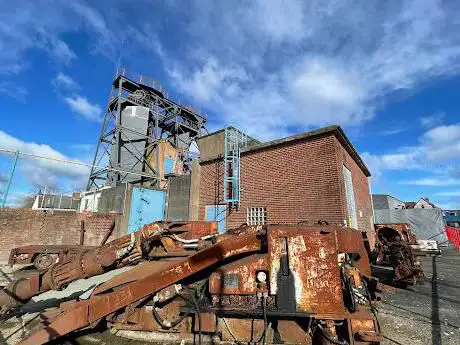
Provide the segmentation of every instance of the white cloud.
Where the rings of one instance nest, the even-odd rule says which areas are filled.
[[[453,124],[455,125],[444,126],[440,126],[429,130],[423,135],[423,139],[429,143],[434,145],[443,144],[451,142],[451,143],[456,141],[460,139],[460,124]]]
[[[70,63],[76,58],[66,39],[66,33],[87,33],[92,51],[104,55],[116,62],[125,59],[140,70],[153,60],[153,53],[164,62],[168,84],[173,84],[187,98],[214,115],[214,125],[234,124],[265,139],[282,136],[295,128],[299,131],[329,124],[358,125],[372,118],[385,101],[387,95],[397,92],[412,92],[420,86],[433,81],[436,77],[457,75],[460,67],[460,32],[456,26],[460,3],[429,0],[414,2],[410,0],[357,3],[351,0],[339,1],[333,0],[317,2],[270,0],[244,1],[196,1],[184,6],[179,2],[130,4],[130,12],[136,17],[126,15],[125,6],[101,1],[89,5],[81,0],[58,2],[44,0],[40,2],[22,2],[14,8],[7,7],[0,14],[0,73],[14,74],[32,66],[24,56],[32,49],[41,49],[60,63]],[[164,29],[168,27],[168,35],[161,41]],[[179,24],[171,27],[171,21]],[[36,13],[48,14],[37,17]]]
[[[211,57],[204,64],[201,69],[197,70],[191,75],[185,74],[180,69],[173,69],[169,71],[171,76],[176,82],[176,87],[181,90],[188,93],[193,89],[192,97],[199,102],[209,102],[220,103],[221,99],[221,93],[226,92],[228,96],[232,94],[232,85],[236,86],[238,81],[247,80],[248,78],[244,69],[237,67],[229,66],[221,66],[217,60]]]
[[[93,144],[75,144],[70,146],[75,150],[86,151],[93,151],[95,149],[95,145]]]
[[[413,180],[405,181],[401,181],[400,184],[418,185],[421,186],[429,186],[433,187],[448,186],[460,185],[460,180],[458,179],[454,179],[446,177],[432,177],[428,178],[424,178]],[[437,194],[435,195],[439,195],[441,194]]]
[[[413,147],[401,149],[401,152],[389,153],[379,155],[366,152],[362,153],[361,156],[370,170],[374,177],[378,177],[382,175],[383,171],[388,170],[405,170],[422,169],[423,165],[420,159],[423,155],[423,153],[419,148]]]
[[[19,176],[14,175],[14,183],[19,183],[18,180],[24,179],[34,186],[54,188],[62,183],[62,178],[66,179],[67,185],[82,187],[85,180],[89,174],[89,169],[84,166],[25,156],[21,155],[18,164]],[[12,136],[5,132],[0,130],[0,148],[23,152],[46,157],[62,160],[69,160],[83,163],[77,159],[68,157],[50,146],[45,144],[40,144],[33,142],[27,142]]]
[[[457,201],[453,200],[455,201],[444,203],[436,203],[437,206],[443,210],[456,210],[460,209],[460,201]]]
[[[460,32],[453,27],[456,5],[441,3],[435,0],[415,3],[408,1],[358,4],[349,1],[312,3],[299,2],[263,1],[242,2],[239,6],[229,5],[225,2],[201,2],[186,9],[190,17],[199,16],[200,22],[192,21],[183,40],[189,42],[189,53],[186,60],[165,55],[165,48],[160,51],[171,78],[181,91],[196,102],[222,116],[221,124],[232,123],[248,131],[257,123],[262,138],[278,136],[295,126],[299,130],[333,123],[357,125],[371,118],[384,101],[386,96],[397,91],[406,92],[439,76],[454,75],[459,72]],[[244,70],[249,78],[227,79],[218,74],[226,70]],[[208,57],[205,59],[195,59],[196,54]]]
[[[91,121],[101,121],[101,115],[102,111],[101,107],[97,104],[93,104],[88,101],[88,99],[82,96],[76,95],[77,96],[65,97],[64,100],[70,107],[74,112],[80,115],[84,118]]]
[[[252,5],[252,10],[260,15],[253,17],[255,28],[260,30],[262,34],[277,42],[282,42],[286,41],[295,42],[299,42],[309,33],[303,30],[305,29],[306,11],[305,2],[300,0],[285,1],[281,0],[268,1],[264,0],[256,0]],[[270,17],[270,21],[266,19]]]
[[[397,129],[383,130],[380,134],[380,135],[387,136],[396,135],[401,133],[405,131],[405,129],[403,128],[395,128]]]
[[[379,154],[363,153],[362,157],[369,166],[374,175],[379,175],[385,170],[427,170],[454,177],[458,174],[458,169],[452,167],[452,162],[455,163],[460,159],[460,124],[445,126],[439,126],[428,130],[419,137],[419,146],[402,147],[394,152]]]
[[[455,124],[453,125],[436,127],[426,132],[422,137],[422,142],[425,148],[427,158],[432,161],[436,161],[460,158],[460,124]]]
[[[452,191],[447,191],[435,193],[435,195],[439,196],[448,197],[460,197],[460,190],[450,190]]]
[[[443,119],[445,115],[444,113],[436,113],[436,114],[428,116],[421,117],[419,120],[422,126],[426,128],[429,128],[437,126],[441,124]]]
[[[79,89],[79,87],[78,83],[73,80],[70,76],[61,72],[59,72],[52,80],[52,82],[53,86],[58,87],[62,87],[66,89],[71,90]]]
[[[66,43],[60,39],[54,38],[53,38],[49,41],[51,41],[50,46],[50,54],[56,58],[60,61],[65,63],[67,64],[71,62],[73,60],[77,58],[76,54],[71,50],[67,43]]]
[[[5,94],[21,102],[25,102],[26,98],[29,93],[28,90],[21,86],[16,85],[15,83],[5,82],[0,82],[0,94]]]

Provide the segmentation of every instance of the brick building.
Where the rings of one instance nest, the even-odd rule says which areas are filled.
[[[345,224],[363,231],[373,230],[373,212],[368,180],[370,173],[354,147],[339,126],[330,126],[325,128],[265,143],[260,143],[251,138],[249,145],[241,150],[240,159],[240,200],[236,207],[230,207],[223,202],[224,164],[223,155],[225,142],[223,130],[212,133],[197,140],[200,151],[199,193],[198,220],[219,220],[219,230],[237,227],[242,224],[281,223],[295,224],[299,222],[315,223],[319,220],[325,220],[332,224]]]

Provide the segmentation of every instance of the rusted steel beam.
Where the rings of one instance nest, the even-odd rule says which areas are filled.
[[[244,236],[240,236],[237,241],[232,237],[200,251],[183,260],[171,265],[167,269],[156,272],[120,288],[114,292],[92,296],[89,300],[74,303],[71,307],[67,306],[67,311],[56,319],[43,329],[38,331],[19,343],[23,345],[42,344],[78,329],[89,325],[112,313],[168,286],[192,275],[221,261],[238,255],[256,252],[261,250],[261,240],[257,233]]]
[[[63,261],[53,264],[49,270],[38,273],[38,284],[26,282],[32,278],[35,282],[35,277],[31,278],[26,278],[19,282],[13,282],[0,291],[0,305],[3,312],[20,304],[28,300],[36,294],[49,290],[62,288],[71,282],[78,279],[86,278],[104,273],[105,271],[139,262],[143,254],[144,245],[159,239],[163,233],[163,229],[161,225],[157,223],[153,223],[145,226],[137,232],[117,239],[103,246],[90,249],[85,249],[81,251],[74,256],[68,256]]]
[[[27,264],[32,263],[36,255],[43,254],[59,254],[69,252],[76,252],[83,249],[88,249],[97,248],[94,246],[87,246],[83,247],[79,245],[29,245],[25,246],[19,247],[11,249],[8,262],[11,266],[15,264]]]
[[[84,220],[81,220],[80,223],[80,236],[79,245],[83,246],[84,245],[85,233],[86,229],[85,231],[85,224]]]
[[[112,235],[113,231],[115,228],[116,223],[115,220],[113,220],[109,229],[104,236],[104,237],[101,242],[100,245],[101,246],[105,244],[110,236]]]

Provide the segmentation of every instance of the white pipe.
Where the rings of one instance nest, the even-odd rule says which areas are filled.
[[[68,160],[49,157],[34,154],[23,152],[19,152],[19,155],[28,156],[36,158],[45,159],[58,162],[73,164],[81,166],[83,166],[91,168],[104,168],[108,170],[108,171],[112,171],[130,174],[133,175],[147,177],[151,177],[151,175],[134,172],[122,170],[123,169],[118,169],[110,168],[103,166],[94,165],[86,163]],[[4,152],[13,153],[17,151],[6,149],[4,149],[0,148],[0,152]]]

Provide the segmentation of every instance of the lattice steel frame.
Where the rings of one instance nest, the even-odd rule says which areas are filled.
[[[159,180],[159,175],[146,159],[156,149],[157,166],[159,166],[158,141],[167,139],[174,146],[184,148],[187,156],[188,150],[193,140],[202,134],[206,121],[206,117],[190,106],[181,105],[169,99],[160,85],[154,81],[148,86],[141,77],[138,83],[126,77],[123,73],[118,74],[113,82],[108,103],[106,108],[87,186],[87,190],[108,185],[114,186],[120,183],[127,182],[128,176],[138,176],[137,180],[129,182],[143,185],[146,181],[151,185],[155,185]],[[136,136],[141,137],[146,143],[143,153],[138,151],[126,134],[133,133],[132,129],[122,126],[121,119],[121,112],[128,106],[141,106],[149,109],[149,115],[147,129],[147,135],[135,132]],[[127,150],[136,160],[132,167],[126,168],[121,160],[121,148]],[[137,169],[139,163],[143,168]]]

